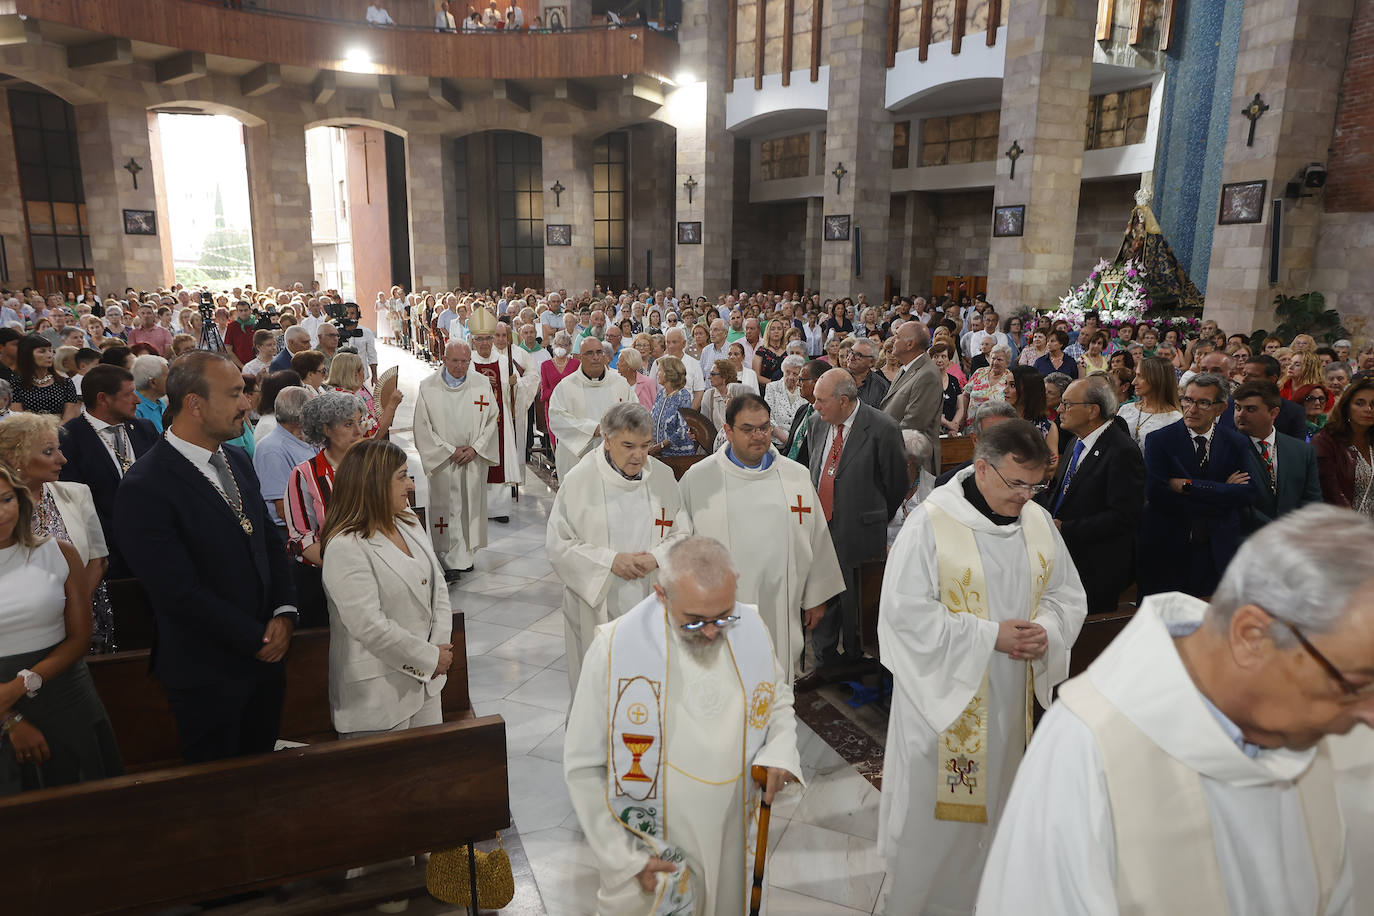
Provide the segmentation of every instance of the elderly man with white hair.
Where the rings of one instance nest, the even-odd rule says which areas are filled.
[[[700,403],[706,388],[706,384],[701,362],[686,352],[688,335],[681,326],[668,328],[664,333],[666,355],[673,356],[682,362],[687,375],[686,389],[692,393],[693,409],[700,409]]]
[[[313,397],[305,387],[289,386],[278,391],[274,402],[272,415],[276,425],[256,441],[252,459],[259,481],[269,517],[273,523],[285,529],[285,500],[287,487],[292,469],[315,456],[318,449],[306,440],[303,425],[304,408]]]
[[[1374,724],[1374,550],[1374,523],[1342,508],[1320,505],[1293,511],[1249,538],[1230,563],[1210,603],[1175,591],[1148,597],[1122,634],[1078,677],[1060,687],[1059,701],[1043,719],[1021,768],[992,848],[978,898],[978,913],[1068,916],[1137,913],[1353,914],[1352,871],[1368,852],[1347,843],[1326,737]]]
[[[299,325],[293,325],[284,332],[283,339],[285,346],[276,356],[269,365],[269,370],[273,372],[290,370],[292,357],[311,348],[311,336],[309,331]]]
[[[160,356],[150,355],[141,355],[134,360],[131,370],[138,402],[136,415],[152,423],[160,434],[163,430],[163,414],[169,361]]]
[[[654,442],[653,418],[647,409],[634,402],[617,403],[602,414],[603,447],[587,455],[571,470],[558,489],[548,521],[546,544],[548,560],[564,585],[563,609],[569,678],[575,690],[584,653],[599,625],[617,618],[648,597],[657,579],[656,574],[668,549],[690,531],[677,481],[669,468],[648,454]]]
[[[735,564],[729,551],[713,538],[687,537],[668,548],[654,592],[620,618],[600,626],[588,652],[571,709],[564,748],[564,773],[578,821],[596,858],[600,878],[595,900],[577,900],[578,909],[620,916],[665,912],[734,916],[748,911],[758,805],[773,802],[779,788],[802,780],[789,673],[777,661],[767,627],[754,606],[737,601]],[[751,778],[754,767],[767,773],[763,787]]]

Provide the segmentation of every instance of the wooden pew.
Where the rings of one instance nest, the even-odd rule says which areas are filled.
[[[657,456],[658,460],[665,464],[673,471],[675,478],[680,481],[690,467],[696,463],[709,457],[706,453],[689,456]]]
[[[941,474],[972,459],[975,440],[970,436],[954,436],[942,435],[940,439],[941,455]]]
[[[505,731],[501,717],[473,718],[468,697],[462,615],[454,618],[455,663],[443,693],[445,725],[344,742],[333,740],[327,700],[328,631],[304,631],[293,640],[281,736],[314,743],[274,753],[188,766],[178,765],[175,730],[160,687],[147,674],[147,652],[136,651],[89,659],[93,679],[114,724],[130,776],[0,798],[0,819],[8,833],[3,912],[62,914],[140,912],[257,889],[454,846],[510,826]],[[394,884],[373,902],[417,892],[421,873],[415,869],[415,885],[398,893]]]

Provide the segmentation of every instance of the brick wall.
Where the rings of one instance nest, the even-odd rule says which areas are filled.
[[[1112,259],[1120,246],[1134,203],[1134,194],[1139,186],[1139,179],[1134,177],[1120,180],[1085,183],[1081,186],[1071,282],[1080,284],[1100,258]]]
[[[1374,212],[1374,0],[1357,0],[1355,14],[1350,29],[1350,38],[1333,143],[1328,163],[1329,177],[1323,199],[1326,212]]]

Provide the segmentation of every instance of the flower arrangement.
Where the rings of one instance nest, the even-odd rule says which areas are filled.
[[[1153,306],[1153,302],[1143,281],[1143,271],[1137,260],[1127,260],[1117,269],[1106,259],[1100,259],[1084,283],[1071,290],[1059,300],[1059,309],[1050,316],[1054,320],[1066,319],[1074,330],[1082,326],[1084,312],[1097,310],[1102,326],[1117,327],[1127,323],[1139,323]],[[1113,276],[1108,279],[1117,283],[1116,289],[1106,298],[1106,307],[1093,307],[1095,296],[1107,271],[1112,271]]]

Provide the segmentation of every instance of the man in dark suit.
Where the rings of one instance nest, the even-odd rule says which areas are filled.
[[[881,411],[859,401],[857,387],[846,369],[829,369],[813,389],[815,414],[809,422],[810,469],[845,581],[845,591],[822,610],[807,611],[806,626],[814,631],[813,646],[819,669],[798,681],[797,690],[810,689],[825,681],[859,673],[864,663],[859,631],[858,576],[861,563],[885,558],[887,525],[904,500],[909,484],[905,447],[897,424]]]
[[[150,421],[135,416],[138,400],[130,371],[118,366],[97,363],[83,378],[82,393],[84,412],[63,425],[62,450],[67,460],[60,473],[60,479],[83,483],[90,488],[94,504],[109,550],[109,579],[126,578],[131,575],[122,554],[113,523],[116,493],[123,478],[135,461],[154,446],[160,436]]]
[[[1303,406],[1292,401],[1281,398],[1278,415],[1273,426],[1281,433],[1305,441],[1307,436],[1306,411]],[[1277,387],[1281,372],[1278,361],[1271,356],[1258,354],[1249,358],[1243,366],[1246,381],[1270,381]],[[1218,422],[1221,426],[1232,429],[1236,429],[1234,402],[1228,402],[1227,409],[1222,415]]]
[[[1191,379],[1180,399],[1184,419],[1149,434],[1145,443],[1146,501],[1142,515],[1137,576],[1141,596],[1168,591],[1182,591],[1200,598],[1210,596],[1242,540],[1242,514],[1256,501],[1256,488],[1250,477],[1249,443],[1238,432],[1217,422],[1227,405],[1226,380],[1204,372]]]
[[[1059,474],[1048,494],[1053,494],[1048,506],[1073,559],[1085,589],[1089,614],[1115,611],[1120,595],[1135,578],[1135,549],[1144,495],[1145,468],[1141,452],[1127,432],[1114,422],[1117,405],[1115,393],[1107,379],[1092,377],[1075,381],[1066,389],[1059,408],[1060,426],[1077,437],[1068,460],[1061,460]]]
[[[127,560],[149,595],[157,627],[152,669],[165,688],[177,725],[184,760],[191,763],[273,750],[276,741],[284,690],[283,660],[295,625],[294,589],[283,536],[268,519],[253,466],[243,449],[222,444],[240,435],[249,407],[239,372],[222,354],[197,350],[176,362],[167,378],[168,414],[173,418],[164,438],[129,470],[117,493],[114,523]]]
[[[928,355],[929,333],[919,322],[911,321],[900,326],[894,336],[892,353],[903,367],[880,403],[880,409],[902,429],[914,429],[925,434],[932,444],[931,454],[923,467],[933,477],[941,472],[940,423],[942,416],[942,396],[945,384],[944,374]]]
[[[808,422],[813,415],[814,389],[816,383],[828,368],[828,364],[813,360],[802,366],[799,382],[800,392],[806,403],[797,409],[790,427],[787,441],[779,451],[787,457],[804,465],[809,465],[810,455],[807,445]]]
[[[1318,503],[1322,500],[1315,453],[1312,446],[1304,441],[1277,431],[1275,425],[1282,401],[1277,386],[1268,381],[1247,381],[1238,387],[1233,395],[1235,427],[1250,443],[1251,479],[1256,482],[1257,498],[1243,518],[1245,534],[1250,534],[1282,515],[1309,503]]]

